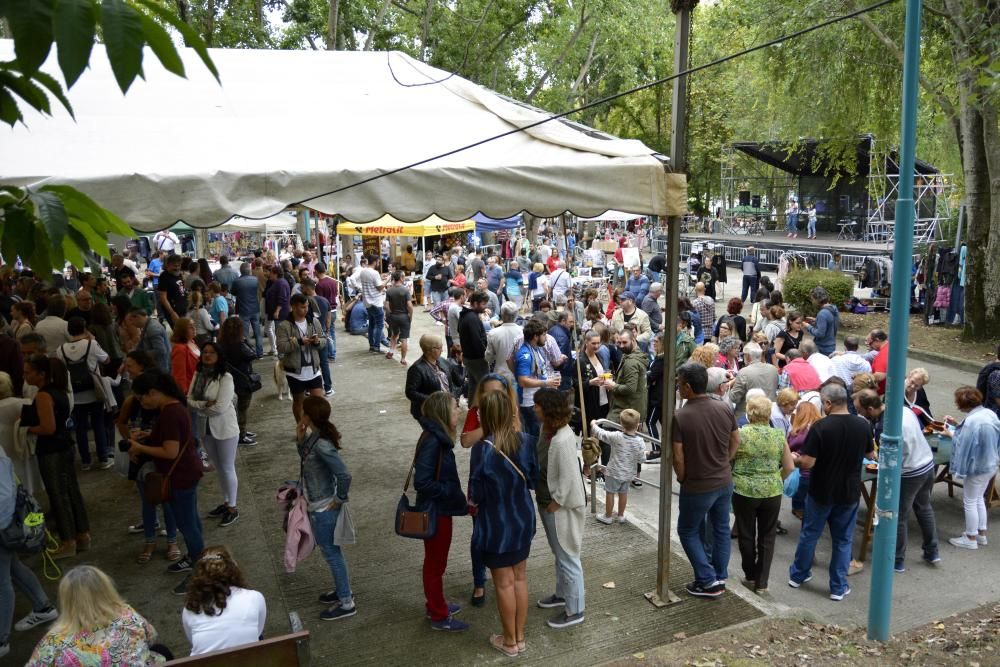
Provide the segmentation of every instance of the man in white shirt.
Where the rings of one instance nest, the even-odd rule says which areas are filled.
[[[832,360],[828,356],[817,351],[815,344],[812,340],[805,340],[799,345],[799,349],[808,362],[816,371],[819,376],[821,384],[830,378],[835,372],[834,366]]]
[[[56,352],[61,345],[71,340],[68,331],[67,323],[64,317],[66,310],[65,299],[61,296],[54,296],[49,298],[46,310],[46,316],[35,325],[35,332],[44,338],[50,356],[55,356]]]
[[[153,250],[157,252],[165,252],[169,255],[175,253],[177,246],[181,243],[176,234],[168,230],[161,230],[154,235],[153,242]]]
[[[548,239],[542,237],[540,246],[538,248],[539,255],[543,264],[546,263],[552,254],[552,248],[548,244]]]
[[[557,268],[549,275],[549,298],[551,302],[561,297],[565,298],[566,292],[572,289],[573,284],[573,280],[569,273],[565,270],[565,263],[560,259],[556,264]]]
[[[857,335],[847,335],[844,340],[845,351],[832,357],[833,373],[844,380],[848,387],[852,387],[853,377],[859,373],[871,373],[871,365],[858,351],[860,340]]]
[[[378,260],[374,257],[369,256],[363,265],[358,277],[358,281],[368,316],[368,338],[370,351],[376,353],[381,352],[380,346],[383,342],[384,334],[384,316],[385,286],[380,274],[371,266]]]
[[[519,309],[516,303],[507,301],[500,308],[501,325],[490,330],[487,335],[487,348],[485,356],[487,362],[495,372],[514,382],[514,374],[507,362],[520,346],[523,340],[523,334],[522,327],[515,322]]]
[[[101,469],[107,469],[113,466],[113,455],[104,417],[104,402],[96,392],[98,365],[109,361],[109,356],[86,329],[86,323],[82,317],[71,317],[68,323],[68,330],[71,340],[58,348],[53,356],[64,362],[70,374],[74,405],[72,411],[77,445],[81,458],[83,470],[89,470],[92,466],[88,433],[93,429],[98,461],[97,466]]]

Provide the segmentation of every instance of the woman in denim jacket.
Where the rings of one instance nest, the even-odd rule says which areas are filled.
[[[457,401],[448,391],[436,391],[423,402],[420,424],[424,429],[417,447],[413,477],[418,507],[435,507],[437,515],[435,534],[424,541],[425,554],[422,573],[427,613],[433,629],[450,632],[467,630],[469,626],[453,618],[462,608],[456,604],[449,604],[445,597],[443,583],[452,537],[452,516],[465,516],[468,512],[467,498],[461,487],[454,454],[454,443],[459,417]]]
[[[308,396],[303,401],[302,416],[297,428],[297,447],[301,460],[301,474],[314,538],[329,566],[335,583],[335,589],[319,595],[319,602],[331,606],[320,614],[321,620],[335,620],[356,615],[357,611],[351,590],[347,565],[340,546],[334,544],[334,534],[343,504],[347,502],[352,477],[339,453],[341,436],[330,420],[331,406],[324,397]]]
[[[963,535],[948,540],[953,546],[973,550],[987,544],[987,512],[984,497],[987,486],[996,474],[1000,463],[1000,421],[994,413],[982,406],[982,393],[970,386],[962,386],[955,391],[955,403],[959,410],[968,413],[966,419],[953,430],[953,446],[949,470],[953,476],[963,478],[963,499],[965,519],[965,530]],[[957,421],[949,415],[944,420],[955,427]]]

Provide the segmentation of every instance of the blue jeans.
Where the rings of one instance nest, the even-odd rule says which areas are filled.
[[[741,300],[746,304],[748,295],[755,300],[757,291],[760,285],[759,278],[744,275],[742,281]]]
[[[176,525],[183,536],[187,550],[187,555],[190,560],[195,561],[199,559],[204,548],[202,532],[202,526],[198,511],[197,500],[197,484],[188,489],[182,489],[171,488],[170,499],[167,504],[172,511],[176,521]]]
[[[797,233],[797,213],[788,213],[786,217],[786,226],[785,231],[788,233]]]
[[[806,477],[800,476],[799,483],[796,493],[792,497],[792,510],[800,510],[804,513],[806,506],[806,500],[808,493],[810,477]]]
[[[543,508],[539,508],[539,512],[549,545],[555,557],[556,575],[555,595],[565,600],[566,604],[565,609],[567,615],[573,615],[584,612],[585,607],[585,599],[584,578],[581,560],[579,556],[572,556],[565,552],[558,540],[556,533],[555,514],[547,511]]]
[[[259,358],[263,356],[262,338],[259,315],[249,315],[245,316],[241,316],[243,323],[244,338],[249,340],[251,328],[253,332],[255,349],[256,354]]]
[[[336,311],[333,311],[332,323],[327,333],[327,353],[330,361],[336,361]]]
[[[801,583],[810,576],[816,544],[822,535],[825,525],[829,524],[832,542],[832,552],[829,567],[829,584],[831,594],[842,594],[848,589],[847,574],[851,558],[852,541],[859,503],[834,505],[824,505],[817,503],[810,494],[806,499],[805,515],[793,562],[789,570],[790,580]]]
[[[326,338],[326,344],[320,347],[319,351],[320,361],[320,367],[324,391],[330,391],[332,388],[332,382],[331,371],[329,365],[329,349],[330,343],[329,338]]]
[[[529,434],[533,438],[537,439],[540,433],[540,429],[541,425],[535,412],[533,406],[520,406],[520,414],[524,433]]]
[[[339,599],[343,604],[352,604],[353,594],[351,590],[348,569],[341,548],[334,544],[334,532],[339,514],[340,508],[317,512],[310,512],[309,516],[312,527],[314,538],[329,566]]]
[[[142,482],[136,481],[137,488],[141,502],[144,538],[147,544],[151,544],[155,542],[157,517],[156,506],[151,505],[145,500]],[[164,526],[167,533],[167,541],[170,543],[176,542],[177,527],[174,516],[169,504],[163,504]]]
[[[112,457],[112,453],[108,444],[103,403],[95,401],[91,403],[75,405],[72,412],[75,429],[76,441],[81,460],[84,465],[91,465],[91,459],[89,447],[88,431],[93,427],[95,444],[98,461],[103,462]]]
[[[470,553],[472,565],[473,582],[475,588],[484,587],[486,582],[486,568],[482,558],[482,552],[473,545],[470,544]],[[475,524],[475,518],[473,518],[473,524]]]
[[[45,610],[52,606],[40,583],[32,570],[19,561],[16,553],[0,546],[0,645],[7,644],[9,639],[15,608],[15,600],[14,591],[15,587],[28,597],[32,604],[32,610],[38,612]]]
[[[368,340],[370,349],[379,350],[383,338],[384,324],[384,309],[381,307],[371,306],[367,306],[366,311],[368,318]]]
[[[706,586],[728,579],[728,565],[731,548],[729,517],[733,487],[731,483],[724,488],[705,493],[685,493],[682,488],[679,498],[679,512],[677,528],[679,540],[694,571],[696,583]],[[706,519],[712,534],[711,560],[706,551],[702,533],[702,524]]]
[[[810,218],[807,224],[807,236],[816,236],[816,224],[817,224],[815,219]]]

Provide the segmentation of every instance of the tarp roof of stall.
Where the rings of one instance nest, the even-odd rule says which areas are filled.
[[[639,141],[616,138],[573,122],[554,120],[528,128],[552,116],[397,52],[219,49],[209,51],[222,79],[219,85],[191,49],[179,49],[188,78],[168,74],[149,50],[144,55],[143,80],[137,79],[124,97],[118,89],[103,46],[96,44],[87,71],[68,93],[76,120],[57,106],[51,119],[22,106],[26,122],[0,134],[0,179],[7,184],[34,186],[57,182],[77,187],[141,232],[168,228],[180,219],[195,227],[215,227],[235,215],[251,218],[268,217],[296,204],[357,221],[377,220],[387,213],[406,222],[423,220],[433,213],[446,220],[465,221],[477,212],[504,219],[523,211],[545,218],[567,212],[593,217],[610,208],[680,215],[686,206],[685,176],[668,173],[667,159]],[[13,41],[0,40],[0,60],[14,59]],[[59,76],[54,48],[43,70]]]

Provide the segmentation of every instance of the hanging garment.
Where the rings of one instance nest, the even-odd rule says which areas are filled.
[[[948,309],[951,301],[951,292],[949,287],[941,284],[937,289],[934,304],[934,308],[939,309]]]

